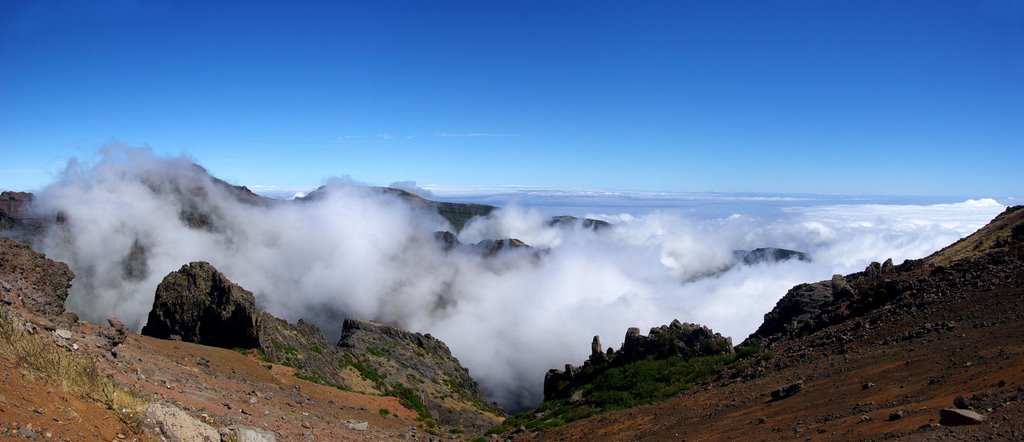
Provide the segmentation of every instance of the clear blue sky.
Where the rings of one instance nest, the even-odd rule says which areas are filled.
[[[515,185],[681,191],[793,192],[990,196],[1024,195],[1024,1],[715,1],[697,2],[409,1],[311,2],[47,1],[0,1],[0,189],[32,189],[47,184],[71,155],[94,161],[99,147],[112,141],[149,146],[161,154],[187,153],[222,179],[245,185],[318,185],[328,176],[346,175],[375,185],[404,180],[446,185]]]

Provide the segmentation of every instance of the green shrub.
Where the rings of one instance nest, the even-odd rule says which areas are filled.
[[[395,383],[385,394],[397,397],[402,405],[418,413],[419,417],[425,420],[432,419],[432,415],[418,394],[413,390],[400,383]]]
[[[566,399],[549,400],[541,403],[538,407],[507,418],[505,422],[488,430],[485,435],[505,434],[522,425],[531,431],[554,427],[603,412],[628,408],[647,403],[661,401],[679,394],[702,382],[706,382],[729,367],[738,368],[750,365],[749,359],[770,357],[770,353],[763,351],[757,342],[737,349],[735,353],[688,358],[674,357],[659,359],[653,357],[610,368],[595,377],[592,382],[582,388],[582,400],[572,404]]]

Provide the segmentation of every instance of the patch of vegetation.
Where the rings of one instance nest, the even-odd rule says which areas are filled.
[[[112,377],[103,374],[99,371],[96,361],[93,357],[72,353],[55,343],[49,333],[28,333],[23,322],[5,307],[0,306],[0,357],[10,358],[15,366],[25,369],[30,375],[39,376],[54,381],[65,391],[99,403],[115,413],[121,422],[132,428],[138,428],[141,422],[141,410],[148,402],[140,393],[117,384]]]
[[[409,409],[417,412],[420,418],[427,420],[432,419],[432,415],[418,394],[413,390],[400,383],[395,383],[392,387],[387,390],[385,394],[398,398],[401,404]]]
[[[610,368],[581,389],[581,399],[574,403],[567,399],[548,400],[540,404],[536,409],[525,411],[510,417],[502,424],[491,428],[486,434],[503,434],[521,426],[534,430],[556,427],[603,412],[618,410],[667,399],[691,388],[698,383],[705,382],[729,368],[744,369],[749,366],[749,360],[764,357],[765,352],[756,344],[738,348],[735,353],[689,358],[672,357],[662,359],[650,358]]]
[[[381,416],[388,416],[390,413],[391,412],[387,409],[382,408],[378,410],[378,411]]]
[[[248,348],[236,347],[231,349],[232,350],[246,356],[254,356],[258,360],[262,362],[273,364],[276,361],[271,360],[262,350],[253,348]],[[269,370],[270,366],[267,367]]]
[[[439,214],[451,223],[456,232],[459,232],[469,220],[476,216],[485,216],[491,213],[495,208],[494,206],[479,204],[467,204],[440,202],[437,206]]]
[[[350,365],[358,371],[362,377],[374,383],[377,388],[384,391],[384,380],[377,370],[373,366],[363,363],[357,359],[353,358],[351,359],[347,359]]]
[[[450,428],[448,432],[451,434],[462,434],[465,432],[461,429],[457,428]]]
[[[339,390],[346,391],[351,391],[351,389],[343,385],[336,384],[324,378],[317,373],[304,373],[296,371],[294,375],[296,378],[322,385],[334,388]]]
[[[271,338],[271,345],[275,352],[282,356],[282,360],[275,362],[289,367],[298,369],[302,367],[302,356],[298,349],[283,343],[275,338]]]
[[[379,357],[385,357],[386,353],[384,350],[376,348],[377,347],[368,347],[367,350],[370,354]]]

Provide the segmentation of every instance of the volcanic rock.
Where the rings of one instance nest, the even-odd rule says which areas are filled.
[[[219,431],[222,441],[241,442],[276,442],[276,437],[272,432],[251,426],[243,425],[232,425]]]
[[[768,248],[758,248],[750,251],[744,250],[738,250],[733,252],[735,257],[744,264],[749,265],[768,262],[780,262],[794,259],[807,262],[811,261],[810,257],[807,253],[786,249],[766,247]]]
[[[46,224],[43,219],[37,218],[30,209],[33,199],[33,194],[26,192],[15,192],[5,191],[0,193],[0,236],[6,236],[26,245],[31,244],[35,238],[45,230]]]
[[[578,225],[584,229],[596,231],[602,230],[613,226],[610,223],[600,220],[588,218],[583,218],[583,219],[568,215],[553,216],[547,225],[554,227],[573,227]]]
[[[591,346],[591,354],[589,360],[592,365],[599,365],[608,362],[609,358],[609,355],[603,351],[601,343],[599,336],[594,336]]]
[[[522,248],[529,249],[533,248],[520,240],[512,238],[508,239],[484,240],[479,242],[474,246],[481,251],[485,257],[491,257],[505,250],[510,250]]]
[[[127,326],[115,316],[108,316],[107,321],[110,327],[105,333],[109,341],[110,347],[112,348],[124,342],[127,338],[129,332]]]
[[[985,417],[971,410],[946,408],[944,409],[940,409],[940,424],[948,426],[973,425],[982,423],[985,421]]]
[[[751,338],[769,338],[792,333],[805,327],[817,317],[823,307],[829,304],[834,298],[833,288],[836,284],[834,280],[798,285],[789,290],[770,312],[764,315],[764,322],[751,336]]]
[[[317,326],[301,319],[295,325],[261,311],[258,321],[258,348],[266,358],[277,363],[295,368],[299,372],[319,382],[334,386],[351,388],[357,384],[352,379],[359,376],[344,368],[349,364],[344,353],[337,350],[326,338]]]
[[[184,411],[172,405],[156,402],[148,405],[145,409],[145,414],[159,429],[162,435],[172,441],[217,442],[221,440],[219,432],[207,424],[193,417]]]
[[[257,319],[258,315],[253,294],[230,281],[227,277],[206,262],[193,262],[166,276],[157,288],[153,306],[142,334],[163,339],[179,336],[184,341],[226,348],[256,348],[259,344]]]
[[[419,207],[434,211],[447,220],[456,232],[460,231],[469,220],[475,217],[489,215],[496,207],[482,204],[460,203],[432,201],[405,190],[387,187],[369,187],[368,191],[397,198]],[[323,186],[295,200],[301,202],[312,202],[324,199],[330,191],[329,186]]]
[[[344,322],[338,348],[357,359],[362,366],[372,368],[379,376],[378,384],[384,390],[406,397],[415,396],[423,403],[425,410],[420,410],[422,417],[428,413],[442,423],[483,431],[498,423],[492,416],[504,414],[500,407],[486,400],[478,384],[471,378],[467,369],[460,364],[443,342],[428,334],[415,333],[377,322],[347,318]],[[443,396],[451,397],[444,401]]]
[[[780,387],[772,391],[770,394],[773,400],[781,400],[787,398],[796,394],[802,390],[805,382],[801,379],[801,380]]]
[[[448,231],[439,231],[434,233],[434,237],[437,242],[441,244],[444,251],[450,251],[460,246],[460,243],[457,238],[454,234]]]
[[[685,323],[674,320],[671,324],[652,328],[647,336],[640,335],[639,328],[633,327],[627,330],[623,344],[618,352],[608,349],[606,353],[601,352],[600,338],[596,335],[591,344],[591,355],[581,368],[569,364],[565,364],[565,370],[551,369],[546,373],[544,381],[544,392],[545,400],[572,396],[573,392],[584,386],[608,369],[651,357],[659,359],[678,357],[686,359],[701,356],[733,353],[732,339],[713,332],[707,327],[695,324]]]
[[[479,386],[443,343],[429,335],[408,332],[392,326],[369,321],[345,319],[337,347],[330,345],[319,328],[303,319],[294,325],[257,309],[252,294],[229,280],[208,263],[198,262],[183,266],[180,270],[170,273],[158,287],[154,305],[142,334],[165,339],[179,337],[184,341],[225,348],[257,349],[263,359],[294,368],[303,379],[339,388],[398,396],[408,408],[419,410],[422,418],[433,418],[445,425],[482,431],[498,423],[497,416],[504,413],[497,405],[486,401]]]
[[[3,282],[0,286],[0,294],[8,303],[33,313],[48,316],[57,316],[64,312],[64,305],[74,274],[66,264],[47,259],[44,255],[33,251],[27,246],[19,244],[7,238],[0,238],[0,278]]]

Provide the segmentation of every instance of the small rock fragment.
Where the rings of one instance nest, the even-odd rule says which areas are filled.
[[[787,398],[801,391],[803,387],[804,382],[801,378],[799,381],[780,387],[776,389],[771,392],[771,396],[773,400],[779,400]]]
[[[948,408],[940,410],[940,424],[948,426],[971,425],[979,424],[985,421],[985,417],[971,410],[959,409],[951,409]]]
[[[971,403],[966,397],[962,396],[957,396],[953,402],[954,407],[958,409],[974,409]]]

